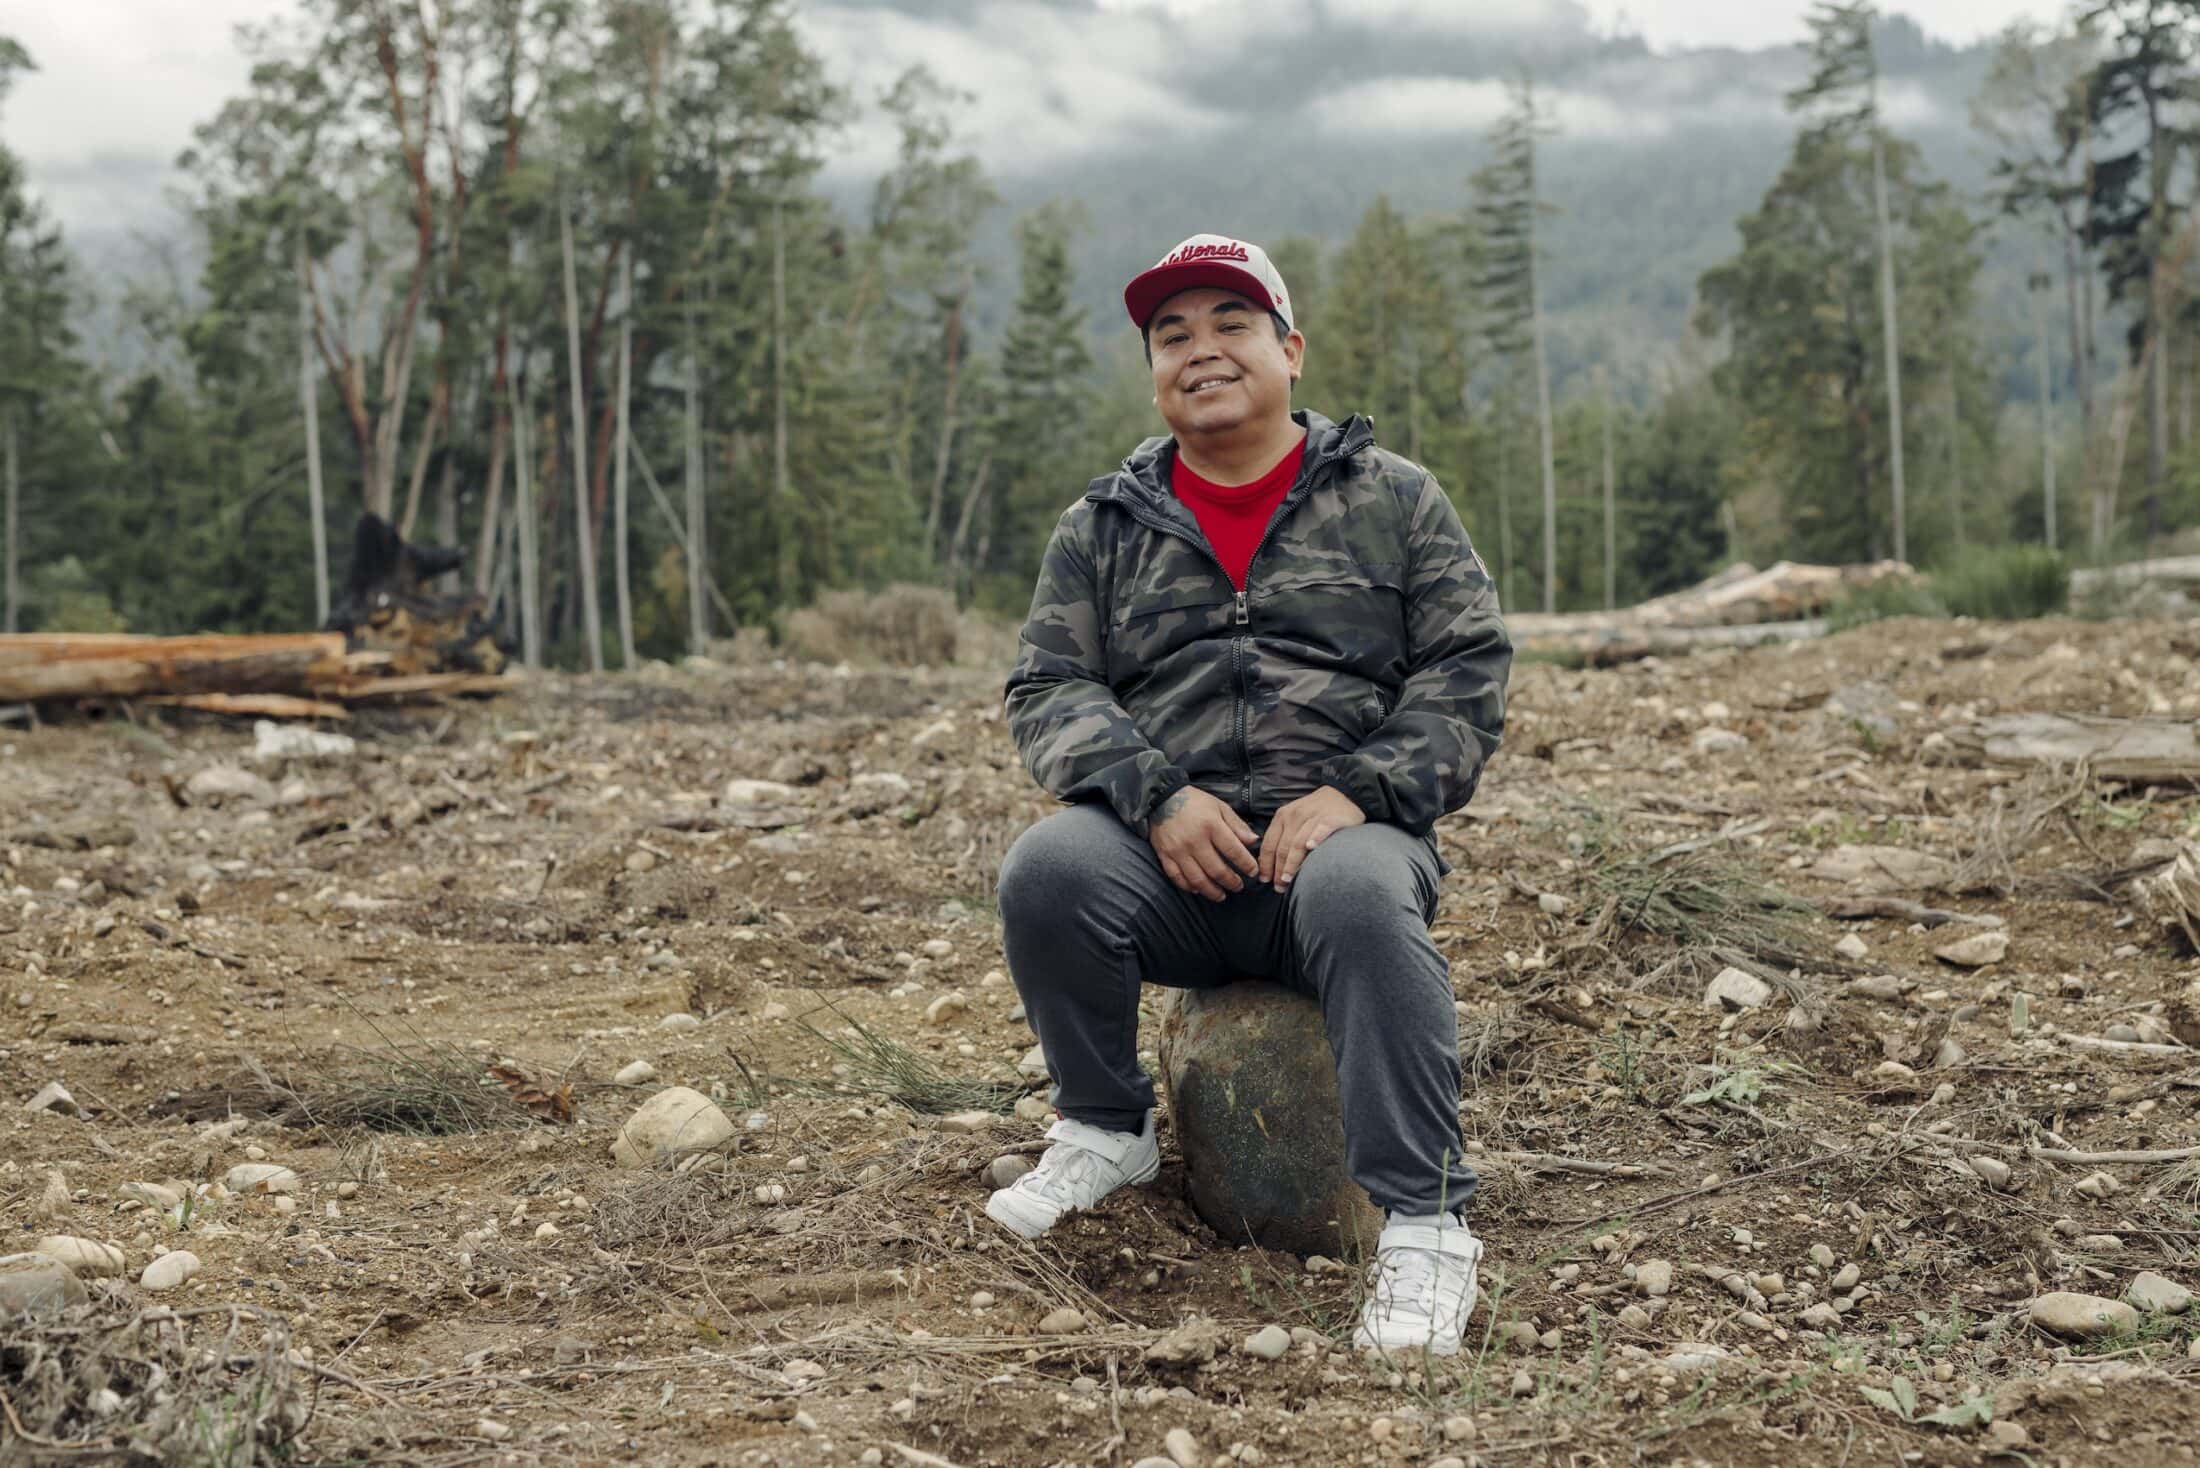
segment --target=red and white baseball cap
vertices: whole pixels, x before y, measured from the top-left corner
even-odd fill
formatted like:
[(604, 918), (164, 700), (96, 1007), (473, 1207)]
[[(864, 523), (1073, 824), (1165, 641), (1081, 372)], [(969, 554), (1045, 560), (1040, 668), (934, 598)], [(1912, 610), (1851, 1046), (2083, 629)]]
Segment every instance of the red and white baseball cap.
[(1264, 250), (1255, 244), (1215, 234), (1197, 234), (1181, 242), (1151, 268), (1136, 276), (1124, 289), (1125, 304), (1133, 324), (1143, 330), (1161, 304), (1174, 294), (1200, 286), (1242, 291), (1249, 299), (1280, 316), (1289, 328), (1296, 329), (1285, 284)]

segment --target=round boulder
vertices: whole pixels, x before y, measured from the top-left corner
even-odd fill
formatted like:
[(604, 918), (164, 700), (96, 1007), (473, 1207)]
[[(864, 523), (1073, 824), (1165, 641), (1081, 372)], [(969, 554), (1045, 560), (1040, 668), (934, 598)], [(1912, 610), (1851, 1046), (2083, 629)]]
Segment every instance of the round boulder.
[(648, 1167), (661, 1156), (716, 1147), (736, 1134), (734, 1125), (710, 1098), (690, 1088), (673, 1086), (655, 1094), (630, 1117), (611, 1146), (615, 1162), (622, 1168)]
[(1241, 981), (1215, 989), (1174, 991), (1164, 1006), (1159, 1051), (1173, 1126), (1186, 1163), (1190, 1196), (1198, 1215), (1229, 1243), (1246, 1241), (1299, 1255), (1371, 1253), (1384, 1219), (1347, 1170), (1334, 1062), (1317, 1002), (1269, 982)]

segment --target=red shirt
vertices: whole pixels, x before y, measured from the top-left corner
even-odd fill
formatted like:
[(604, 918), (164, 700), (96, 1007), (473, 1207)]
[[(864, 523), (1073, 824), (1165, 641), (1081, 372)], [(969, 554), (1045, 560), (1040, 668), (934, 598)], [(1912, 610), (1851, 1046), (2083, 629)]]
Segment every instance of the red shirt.
[(1172, 488), (1177, 498), (1191, 509), (1200, 527), (1237, 589), (1244, 591), (1250, 563), (1274, 513), (1298, 477), (1307, 439), (1302, 433), (1300, 441), (1264, 475), (1251, 483), (1235, 486), (1217, 485), (1201, 477), (1177, 455), (1173, 465)]

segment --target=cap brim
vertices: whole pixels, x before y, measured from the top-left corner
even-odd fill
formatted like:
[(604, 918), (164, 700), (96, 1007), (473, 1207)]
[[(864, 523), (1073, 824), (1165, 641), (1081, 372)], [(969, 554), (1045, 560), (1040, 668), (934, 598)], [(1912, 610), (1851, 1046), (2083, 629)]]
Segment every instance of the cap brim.
[(1207, 286), (1240, 292), (1268, 311), (1276, 311), (1276, 305), (1260, 279), (1248, 270), (1227, 261), (1197, 260), (1152, 268), (1134, 278), (1125, 288), (1124, 301), (1132, 323), (1143, 330), (1161, 305), (1172, 296), (1186, 290)]

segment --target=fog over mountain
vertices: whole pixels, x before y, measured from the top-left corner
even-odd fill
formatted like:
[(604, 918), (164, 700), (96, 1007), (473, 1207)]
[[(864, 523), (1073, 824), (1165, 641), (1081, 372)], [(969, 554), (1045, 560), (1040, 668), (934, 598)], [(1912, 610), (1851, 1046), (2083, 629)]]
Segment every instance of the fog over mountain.
[[(1083, 200), (1091, 224), (1076, 259), (1096, 326), (1113, 328), (1115, 287), (1182, 236), (1210, 228), (1267, 240), (1297, 233), (1341, 241), (1379, 192), (1414, 216), (1463, 210), (1510, 75), (1531, 71), (1560, 130), (1544, 152), (1549, 302), (1561, 367), (1615, 354), (1639, 383), (1682, 337), (1696, 276), (1735, 248), (1735, 223), (1772, 182), (1794, 134), (1781, 98), (1804, 74), (1800, 48), (1656, 50), (1571, 0), (812, 0), (800, 23), (860, 109), (826, 166), (826, 187), (858, 219), (895, 142), (874, 101), (908, 65), (921, 62), (972, 95), (957, 141), (979, 156), (1006, 198), (986, 236), (998, 270), (986, 296), (997, 321), (1012, 288), (1010, 230), (1019, 210), (1058, 195)], [(10, 120), (10, 135), (83, 254), (115, 272), (143, 267), (130, 233), (171, 234), (175, 218), (160, 201), (170, 158), (110, 151), (66, 159)], [(1933, 171), (1971, 194), (1984, 187), (1988, 158), (1965, 118), (1986, 62), (1985, 46), (1940, 43), (1900, 16), (1879, 33), (1889, 123), (1922, 146)], [(2033, 248), (2028, 238), (1988, 278), (2016, 330), (2022, 308), (2008, 283)]]

